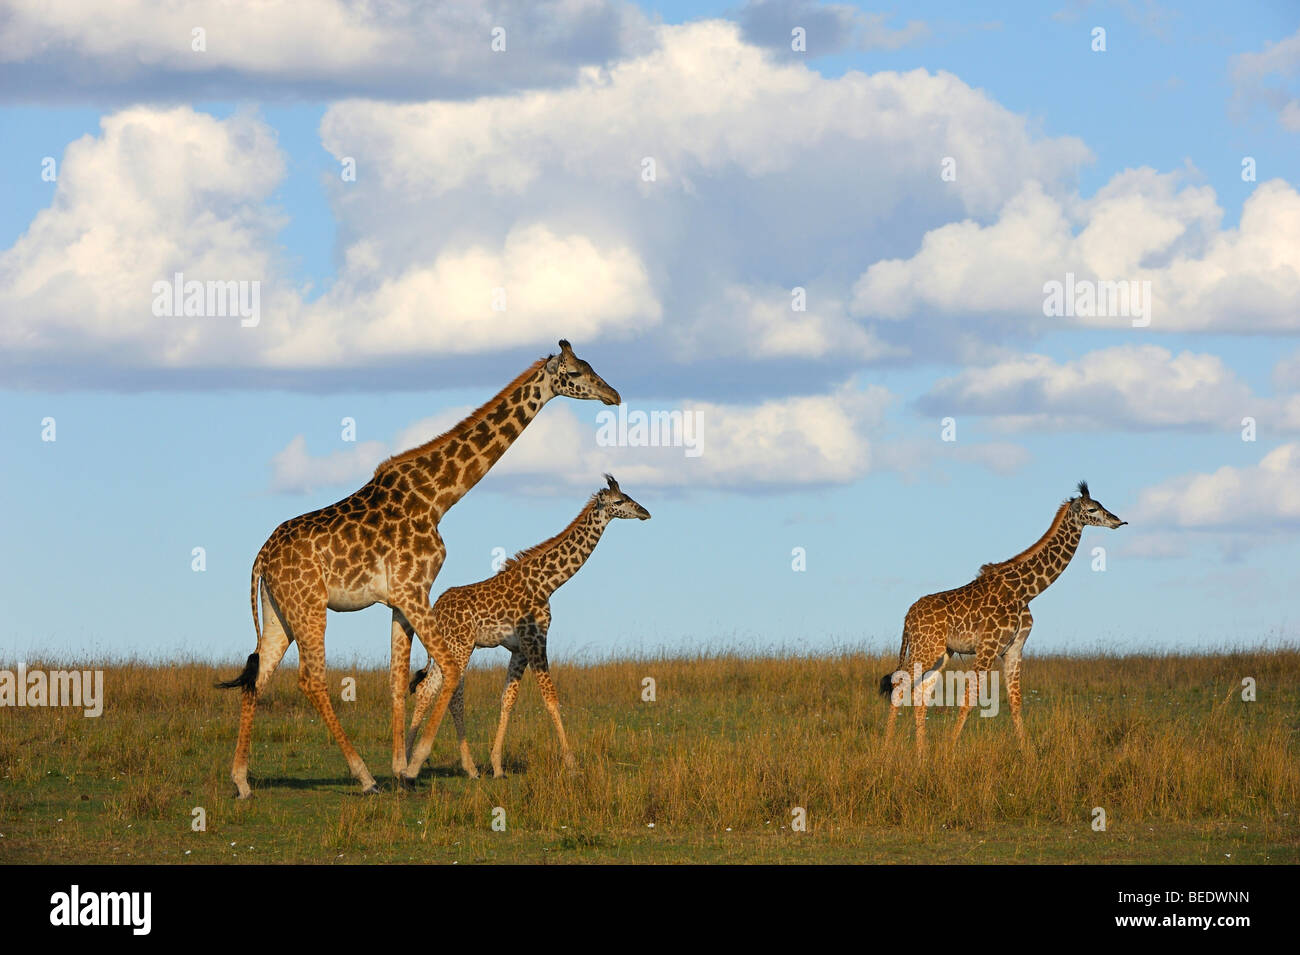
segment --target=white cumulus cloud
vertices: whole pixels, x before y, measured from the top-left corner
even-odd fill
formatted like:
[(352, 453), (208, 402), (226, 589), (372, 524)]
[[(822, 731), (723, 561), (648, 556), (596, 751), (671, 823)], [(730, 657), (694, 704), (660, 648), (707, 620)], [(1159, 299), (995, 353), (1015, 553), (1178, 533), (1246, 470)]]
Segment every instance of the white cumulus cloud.
[(1300, 443), (1287, 443), (1270, 450), (1257, 464), (1244, 467), (1224, 466), (1210, 473), (1183, 475), (1144, 490), (1140, 495), (1133, 522), (1174, 528), (1236, 532), (1272, 530), (1279, 525), (1293, 525), (1300, 520)]
[[(221, 120), (189, 108), (134, 107), (104, 117), (100, 134), (72, 144), (63, 157), (52, 203), (0, 258), (0, 363), (30, 383), (167, 380), (170, 385), (265, 384), (357, 380), (426, 359), (528, 348), (569, 336), (575, 343), (636, 341), (678, 393), (688, 393), (691, 365), (699, 360), (797, 362), (814, 369), (785, 391), (822, 389), (861, 362), (907, 357), (914, 343), (891, 322), (887, 334), (850, 310), (851, 284), (865, 262), (956, 215), (991, 215), (1014, 195), (1027, 175), (1059, 194), (1089, 153), (1078, 139), (1037, 137), (1028, 121), (947, 72), (850, 72), (832, 79), (745, 41), (737, 24), (717, 20), (654, 28), (653, 43), (551, 88), (414, 104), (345, 99), (326, 110), (321, 141), (337, 157), (356, 161), (356, 181), (332, 177), (328, 192), (340, 239), (338, 274), (318, 298), (296, 285), (276, 243), (286, 219), (271, 201), (287, 169), (273, 129), (250, 113)], [(152, 285), (180, 271), (187, 280), (260, 282), (261, 321), (254, 329), (221, 319), (161, 318), (150, 311)], [(933, 164), (953, 150), (963, 158), (959, 180), (936, 190)], [(8, 24), (10, 57), (30, 54), (22, 12)], [(383, 17), (368, 7), (340, 4), (337, 16)], [(794, 288), (807, 290), (807, 311), (790, 309)], [(500, 289), (505, 310), (491, 307)]]
[(1296, 85), (1300, 77), (1300, 29), (1279, 41), (1266, 44), (1263, 50), (1235, 55), (1229, 60), (1229, 72), (1234, 88), (1234, 98), (1239, 107), (1262, 106), (1274, 112), (1283, 128), (1291, 132), (1300, 132), (1300, 88)]
[[(603, 472), (612, 472), (629, 485), (694, 488), (767, 489), (852, 483), (872, 468), (872, 437), (893, 397), (879, 385), (860, 389), (848, 383), (831, 393), (775, 399), (750, 405), (688, 400), (673, 404), (627, 405), (622, 427), (615, 409), (588, 412), (584, 407), (556, 400), (528, 426), (490, 473), (507, 487), (552, 494), (588, 485)], [(300, 435), (272, 458), (272, 490), (304, 492), (324, 486), (365, 483), (382, 457), (425, 442), (458, 423), (472, 408), (455, 406), (404, 427), (391, 443), (373, 442), (348, 450), (312, 456)], [(666, 413), (674, 418), (672, 426), (650, 429), (650, 413)]]
[(653, 43), (650, 22), (634, 4), (609, 0), (441, 0), (437, 3), (376, 3), (365, 0), (296, 0), (287, 4), (258, 0), (116, 0), (106, 3), (95, 0), (7, 0), (0, 22), (0, 89), (10, 101), (235, 99), (288, 97), (319, 100), (355, 95), (409, 97), (463, 97), (522, 86), (539, 86), (568, 81), (583, 64), (599, 63)]
[[(1029, 457), (1024, 449), (1004, 442), (964, 443), (958, 448), (936, 442), (900, 442), (889, 437), (885, 416), (898, 399), (884, 387), (847, 382), (828, 392), (741, 403), (690, 400), (627, 405), (622, 409), (591, 408), (585, 403), (553, 402), (535, 419), (493, 468), (488, 479), (497, 488), (534, 493), (564, 493), (587, 486), (603, 472), (612, 472), (629, 486), (764, 491), (851, 484), (874, 471), (914, 472), (942, 465), (947, 458), (1007, 475), (1021, 467)], [(313, 456), (299, 435), (272, 459), (272, 489), (304, 493), (329, 483), (342, 486), (365, 483), (383, 456), (422, 444), (457, 424), (472, 408), (452, 407), (404, 426), (391, 442)], [(655, 425), (654, 415), (664, 415), (672, 423)]]
[(1221, 228), (1222, 213), (1211, 188), (1179, 184), (1182, 176), (1143, 169), (1119, 173), (1090, 200), (1053, 197), (1036, 182), (1029, 182), (989, 226), (966, 219), (929, 232), (912, 258), (880, 260), (870, 266), (855, 285), (854, 312), (898, 319), (931, 312), (978, 317), (992, 312), (1020, 316), (1029, 327), (1041, 330), (1053, 323), (1131, 328), (1130, 316), (1044, 317), (1045, 283), (1065, 281), (1066, 273), (1090, 282), (1149, 282), (1152, 304), (1149, 329), (1155, 331), (1267, 332), (1300, 330), (1300, 314), (1294, 306), (1300, 295), (1300, 193), (1281, 179), (1260, 183), (1244, 204), (1238, 228)]
[[(0, 362), (17, 366), (85, 367), (91, 376), (117, 369), (320, 369), (551, 344), (564, 335), (582, 342), (644, 330), (658, 323), (661, 312), (644, 265), (628, 246), (531, 221), (483, 242), (446, 242), (413, 261), (408, 255), (397, 272), (363, 240), (353, 245), (335, 287), (312, 303), (288, 282), (274, 239), (286, 220), (268, 201), (284, 175), (285, 161), (271, 129), (255, 116), (241, 113), (223, 121), (185, 107), (165, 110), (134, 108), (103, 118), (99, 137), (84, 137), (67, 147), (53, 200), (12, 247), (0, 252)], [(156, 315), (154, 286), (180, 273), (185, 281), (257, 283), (261, 319), (248, 328), (236, 317)]]
[(1085, 430), (1238, 429), (1244, 416), (1255, 416), (1273, 426), (1293, 426), (1292, 415), (1275, 400), (1257, 397), (1217, 355), (1184, 351), (1176, 354), (1155, 345), (1123, 345), (1091, 351), (1074, 360), (1059, 361), (1042, 354), (1021, 355), (989, 366), (968, 369), (955, 376), (938, 381), (917, 403), (924, 413), (990, 416), (992, 425), (1009, 430)]

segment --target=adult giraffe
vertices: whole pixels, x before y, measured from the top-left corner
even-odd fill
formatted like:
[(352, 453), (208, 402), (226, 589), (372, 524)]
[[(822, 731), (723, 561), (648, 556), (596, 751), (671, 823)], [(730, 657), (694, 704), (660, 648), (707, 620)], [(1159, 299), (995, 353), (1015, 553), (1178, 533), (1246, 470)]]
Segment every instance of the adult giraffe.
[(1027, 604), (1060, 576), (1078, 549), (1084, 526), (1095, 525), (1113, 529), (1127, 524), (1091, 497), (1086, 481), (1078, 484), (1079, 495), (1061, 503), (1047, 532), (1034, 545), (1007, 561), (982, 565), (976, 579), (963, 587), (922, 597), (906, 613), (898, 669), (880, 679), (880, 693), (892, 697), (885, 738), (891, 738), (894, 721), (907, 693), (915, 709), (917, 750), (924, 751), (925, 700), (952, 652), (975, 653), (975, 679), (964, 680), (966, 690), (953, 733), (955, 741), (975, 700), (978, 675), (990, 671), (997, 656), (1002, 656), (1008, 695), (1015, 729), (1022, 746), (1026, 745), (1021, 716), (1020, 667), (1021, 651), (1033, 624)]
[[(240, 799), (252, 795), (247, 776), (252, 727), (257, 701), (292, 641), (299, 645), (299, 685), (320, 713), (365, 793), (378, 792), (377, 784), (345, 734), (331, 704), (325, 682), (324, 636), (327, 610), (356, 611), (380, 602), (392, 608), (390, 675), (393, 713), (392, 767), (400, 781), (406, 768), (404, 724), (412, 633), (432, 636), (433, 616), (429, 593), (446, 553), (437, 526), (442, 516), (481, 479), (549, 400), (558, 395), (619, 405), (621, 396), (562, 340), (559, 354), (541, 358), (455, 427), (425, 444), (386, 459), (364, 487), (331, 506), (285, 521), (266, 540), (253, 563), (250, 598), (258, 644), (239, 677), (216, 685), (242, 689), (240, 729), (231, 775)], [(257, 624), (260, 581), (264, 626)]]

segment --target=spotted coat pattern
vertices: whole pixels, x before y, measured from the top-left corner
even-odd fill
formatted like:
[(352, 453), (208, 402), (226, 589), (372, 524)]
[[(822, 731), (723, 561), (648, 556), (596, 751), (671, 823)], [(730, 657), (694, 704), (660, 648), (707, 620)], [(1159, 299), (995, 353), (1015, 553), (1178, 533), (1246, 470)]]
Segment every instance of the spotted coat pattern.
[[(960, 588), (928, 595), (917, 600), (906, 613), (898, 670), (882, 678), (880, 691), (892, 697), (885, 738), (890, 738), (904, 694), (911, 694), (916, 723), (917, 751), (923, 751), (927, 697), (952, 653), (974, 654), (974, 674), (989, 673), (998, 657), (1002, 658), (1004, 682), (1018, 739), (1026, 745), (1021, 716), (1020, 664), (1022, 650), (1033, 623), (1028, 604), (1062, 574), (1077, 550), (1085, 525), (1113, 528), (1126, 524), (1090, 497), (1086, 482), (1079, 483), (1080, 495), (1061, 503), (1047, 532), (1034, 545), (1007, 561), (984, 565), (976, 579)], [(968, 680), (953, 735), (956, 739), (976, 698), (977, 680)]]
[[(232, 775), (240, 799), (251, 795), (247, 777), (252, 728), (257, 701), (292, 641), (299, 643), (299, 686), (314, 704), (365, 792), (377, 792), (377, 784), (344, 732), (332, 706), (326, 686), (324, 637), (327, 610), (356, 611), (380, 602), (392, 608), (390, 681), (392, 694), (393, 770), (400, 780), (406, 765), (405, 708), (412, 634), (418, 631), (427, 643), (434, 626), (429, 591), (443, 563), (446, 549), (437, 529), (441, 516), (478, 482), (551, 398), (561, 396), (620, 404), (620, 396), (562, 341), (560, 353), (538, 360), (481, 407), (443, 435), (380, 463), (372, 479), (356, 492), (330, 506), (291, 519), (278, 526), (259, 551), (253, 564), (250, 598), (258, 645), (241, 677), (221, 685), (242, 687), (241, 717)], [(257, 625), (260, 588), (263, 626)]]
[[(445, 650), (449, 649), (462, 674), (474, 648), (505, 647), (511, 654), (491, 758), (494, 777), (504, 776), (502, 757), (507, 724), (525, 670), (531, 666), (557, 733), (564, 762), (571, 770), (576, 766), (561, 719), (557, 693), (550, 676), (546, 640), (551, 619), (549, 597), (584, 565), (612, 519), (649, 519), (650, 512), (622, 492), (614, 478), (607, 476), (607, 486), (594, 494), (574, 520), (557, 535), (515, 556), (495, 575), (477, 583), (448, 589), (434, 603), (434, 634)], [(408, 737), (408, 774), (415, 776), (428, 754), (437, 727), (427, 725), (417, 744), (417, 732), (425, 713), (448, 684), (431, 651), (430, 665), (415, 675), (419, 690)], [(479, 776), (465, 737), (463, 679), (452, 687), (450, 706), (457, 733), (462, 766), (471, 777)]]

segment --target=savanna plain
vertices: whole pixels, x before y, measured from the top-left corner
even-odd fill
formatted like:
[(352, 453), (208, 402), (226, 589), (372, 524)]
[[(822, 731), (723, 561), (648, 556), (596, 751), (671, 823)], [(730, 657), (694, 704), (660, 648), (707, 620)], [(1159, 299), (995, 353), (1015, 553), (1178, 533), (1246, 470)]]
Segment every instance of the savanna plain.
[[(876, 689), (897, 658), (856, 653), (784, 658), (723, 655), (552, 664), (579, 772), (568, 774), (533, 678), (527, 674), (510, 722), (503, 779), (491, 778), (488, 755), (497, 719), (505, 666), (474, 666), (465, 677), (468, 736), (483, 778), (471, 779), (461, 770), (450, 715), (414, 792), (397, 791), (390, 770), (387, 670), (331, 668), (332, 697), (345, 729), (385, 791), (364, 797), (315, 710), (298, 689), (291, 657), (261, 700), (254, 733), (251, 800), (235, 801), (228, 774), (237, 730), (239, 694), (212, 688), (243, 665), (128, 663), (105, 668), (103, 715), (94, 719), (68, 708), (0, 708), (0, 862), (9, 863), (727, 863), (1300, 863), (1300, 650), (1290, 648), (1197, 655), (1026, 656), (1023, 673), (1025, 721), (1033, 752), (1019, 750), (1006, 706), (995, 718), (971, 717), (958, 742), (949, 738), (955, 710), (931, 709), (928, 752), (918, 759), (906, 710), (891, 744), (883, 739), (887, 705)], [(355, 702), (340, 699), (343, 680), (355, 678)], [(27, 670), (70, 666), (29, 660)], [(1255, 700), (1242, 699), (1246, 679), (1253, 681)]]

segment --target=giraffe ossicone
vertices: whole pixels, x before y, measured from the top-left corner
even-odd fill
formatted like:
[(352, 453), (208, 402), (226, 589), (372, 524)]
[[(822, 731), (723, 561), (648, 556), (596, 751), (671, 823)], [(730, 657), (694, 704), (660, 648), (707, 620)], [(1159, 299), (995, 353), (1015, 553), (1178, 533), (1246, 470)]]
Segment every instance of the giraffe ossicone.
[(967, 680), (952, 738), (960, 734), (972, 705), (980, 675), (989, 672), (998, 657), (1003, 659), (1003, 677), (1015, 729), (1022, 746), (1027, 746), (1021, 716), (1020, 666), (1021, 652), (1033, 623), (1028, 603), (1061, 575), (1078, 549), (1084, 527), (1091, 525), (1114, 529), (1127, 524), (1091, 497), (1086, 481), (1078, 483), (1078, 495), (1061, 503), (1047, 532), (1025, 551), (1005, 561), (983, 565), (975, 579), (962, 587), (921, 597), (912, 605), (905, 616), (898, 668), (880, 678), (880, 693), (891, 698), (885, 738), (890, 739), (905, 692), (913, 694), (917, 751), (924, 751), (926, 702), (951, 653), (975, 653), (974, 680)]
[[(216, 685), (242, 689), (239, 735), (231, 774), (240, 799), (251, 795), (247, 777), (252, 728), (257, 701), (292, 641), (299, 646), (299, 686), (318, 710), (364, 792), (378, 792), (376, 781), (343, 731), (326, 688), (324, 640), (327, 610), (357, 611), (379, 602), (392, 608), (390, 682), (392, 701), (392, 766), (398, 778), (406, 768), (405, 711), (412, 633), (428, 634), (434, 617), (428, 594), (446, 555), (437, 525), (444, 514), (483, 477), (546, 404), (557, 395), (620, 405), (620, 395), (574, 352), (568, 340), (560, 340), (560, 352), (537, 360), (478, 409), (445, 433), (380, 463), (369, 483), (333, 505), (288, 520), (276, 528), (259, 551), (252, 567), (250, 596), (257, 646), (239, 677)], [(445, 671), (454, 672), (454, 661), (434, 658)]]
[[(416, 737), (425, 713), (446, 698), (456, 727), (462, 766), (471, 777), (479, 776), (465, 737), (463, 672), (475, 648), (505, 647), (511, 654), (491, 758), (494, 777), (504, 776), (502, 757), (507, 724), (525, 670), (531, 666), (558, 736), (563, 760), (570, 770), (577, 767), (561, 721), (557, 692), (550, 677), (546, 642), (551, 619), (549, 597), (585, 564), (610, 522), (617, 519), (649, 520), (649, 512), (623, 492), (614, 477), (605, 474), (607, 485), (593, 494), (576, 517), (560, 533), (514, 556), (493, 576), (474, 584), (450, 588), (434, 603), (432, 638), (420, 631), (420, 639), (430, 654), (430, 664), (416, 673), (409, 688), (418, 694), (408, 737), (408, 758), (405, 782), (413, 782), (430, 750), (439, 725), (433, 717)], [(457, 663), (457, 680), (448, 679), (438, 661), (439, 656), (451, 656)]]

